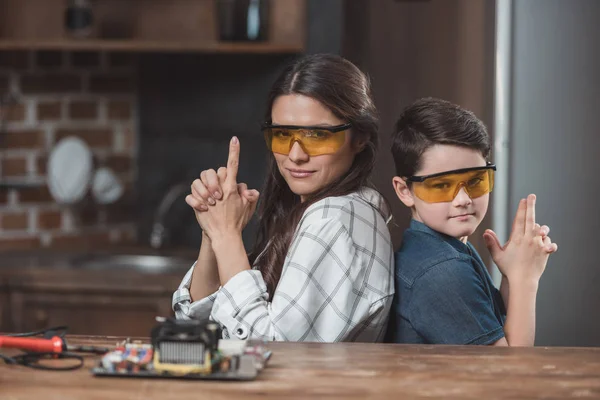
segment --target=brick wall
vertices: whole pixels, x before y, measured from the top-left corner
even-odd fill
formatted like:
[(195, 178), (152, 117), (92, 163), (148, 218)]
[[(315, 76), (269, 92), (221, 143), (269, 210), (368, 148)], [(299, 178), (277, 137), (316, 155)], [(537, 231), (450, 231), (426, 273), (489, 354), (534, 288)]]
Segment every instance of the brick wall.
[[(133, 221), (133, 185), (136, 174), (137, 132), (136, 63), (131, 55), (119, 53), (78, 52), (12, 52), (0, 51), (0, 96), (12, 95), (14, 102), (2, 110), (6, 120), (0, 138), (0, 182), (34, 183), (32, 188), (0, 187), (0, 250), (38, 248), (36, 247), (67, 248), (135, 240), (135, 225)], [(101, 206), (94, 203), (90, 196), (80, 204), (68, 207), (54, 203), (46, 184), (46, 166), (49, 152), (60, 139), (70, 135), (78, 136), (88, 144), (93, 152), (95, 165), (111, 167), (126, 186), (126, 194), (117, 204)]]

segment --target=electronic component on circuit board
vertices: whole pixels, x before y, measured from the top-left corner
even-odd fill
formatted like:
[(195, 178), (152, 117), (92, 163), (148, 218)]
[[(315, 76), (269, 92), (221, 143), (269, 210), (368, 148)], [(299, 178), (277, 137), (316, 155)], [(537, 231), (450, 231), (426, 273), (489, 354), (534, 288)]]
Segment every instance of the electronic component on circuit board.
[(264, 367), (271, 354), (264, 344), (259, 342), (221, 339), (221, 330), (218, 324), (212, 322), (204, 323), (194, 320), (181, 320), (161, 318), (151, 333), (151, 343), (124, 343), (105, 355), (97, 367), (91, 371), (98, 376), (145, 377), (234, 380), (253, 380)]

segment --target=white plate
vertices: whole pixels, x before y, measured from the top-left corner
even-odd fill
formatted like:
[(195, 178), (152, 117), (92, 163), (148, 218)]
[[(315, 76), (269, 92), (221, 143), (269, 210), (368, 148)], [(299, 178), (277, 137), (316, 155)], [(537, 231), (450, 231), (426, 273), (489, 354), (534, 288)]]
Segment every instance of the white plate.
[(82, 200), (88, 192), (91, 181), (93, 168), (93, 159), (91, 151), (84, 141), (76, 137), (66, 137), (57, 143), (51, 152), (48, 161), (47, 169), (48, 173), (48, 185), (50, 193), (57, 202), (63, 204), (73, 204)]
[(119, 179), (112, 170), (106, 167), (101, 167), (96, 170), (92, 184), (92, 194), (96, 202), (100, 204), (108, 204), (113, 203), (123, 196), (124, 189), (123, 185)]

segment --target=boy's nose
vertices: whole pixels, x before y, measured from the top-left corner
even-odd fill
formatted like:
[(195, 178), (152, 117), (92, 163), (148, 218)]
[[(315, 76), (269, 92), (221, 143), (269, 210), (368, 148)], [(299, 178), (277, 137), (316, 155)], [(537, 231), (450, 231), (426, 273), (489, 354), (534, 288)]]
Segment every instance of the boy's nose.
[(294, 141), (291, 148), (288, 156), (291, 161), (295, 163), (300, 163), (309, 161), (309, 157), (302, 147), (302, 146), (299, 141)]
[(464, 187), (462, 184), (458, 192), (453, 201), (453, 204), (458, 207), (462, 207), (470, 205), (472, 202), (472, 200), (467, 192)]

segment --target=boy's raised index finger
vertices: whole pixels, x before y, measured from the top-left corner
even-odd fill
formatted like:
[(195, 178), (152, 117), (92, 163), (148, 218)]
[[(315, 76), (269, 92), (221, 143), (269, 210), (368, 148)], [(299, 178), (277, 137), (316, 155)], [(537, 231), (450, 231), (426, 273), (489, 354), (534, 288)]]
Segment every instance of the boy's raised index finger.
[(536, 197), (534, 194), (530, 194), (527, 198), (527, 206), (526, 217), (525, 228), (527, 232), (531, 232), (534, 230), (535, 226), (535, 211)]
[(227, 164), (227, 173), (226, 182), (236, 184), (239, 162), (240, 144), (238, 138), (234, 136), (230, 142), (228, 159)]

